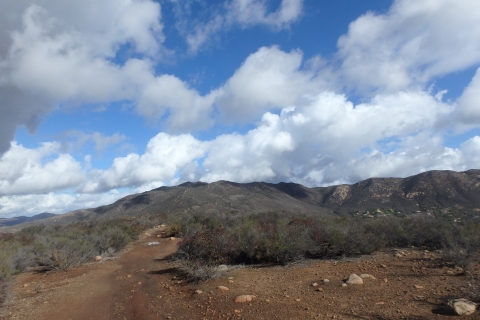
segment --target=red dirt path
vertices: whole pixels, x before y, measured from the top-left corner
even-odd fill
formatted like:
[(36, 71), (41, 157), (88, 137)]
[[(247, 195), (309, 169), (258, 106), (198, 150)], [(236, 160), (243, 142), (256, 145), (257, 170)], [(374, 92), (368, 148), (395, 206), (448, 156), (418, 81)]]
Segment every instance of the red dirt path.
[[(449, 297), (453, 298), (464, 297), (460, 291), (461, 286), (470, 289), (466, 277), (460, 275), (458, 270), (441, 260), (438, 254), (416, 249), (404, 250), (405, 256), (396, 259), (391, 252), (383, 252), (355, 259), (339, 261), (310, 261), (285, 267), (245, 268), (229, 272), (224, 278), (200, 284), (181, 284), (172, 271), (170, 261), (163, 259), (176, 251), (178, 240), (155, 238), (161, 229), (155, 229), (131, 246), (117, 258), (89, 264), (66, 271), (43, 273), (26, 273), (18, 276), (12, 289), (15, 298), (6, 311), (6, 319), (70, 319), (75, 320), (96, 319), (266, 319), (452, 319), (438, 307)], [(363, 285), (341, 287), (342, 281), (351, 273), (368, 273), (376, 276), (376, 280), (367, 279)], [(258, 296), (253, 302), (244, 304), (234, 303), (234, 298), (242, 294), (250, 294)], [(217, 290), (218, 285), (228, 286), (230, 291)], [(467, 319), (480, 319), (478, 311)], [(194, 294), (195, 289), (203, 290), (203, 294)], [(153, 241), (159, 241), (159, 245), (147, 245)], [(319, 283), (317, 287), (311, 286), (314, 282)], [(325, 277), (331, 280), (324, 284)], [(320, 286), (323, 291), (316, 291)]]

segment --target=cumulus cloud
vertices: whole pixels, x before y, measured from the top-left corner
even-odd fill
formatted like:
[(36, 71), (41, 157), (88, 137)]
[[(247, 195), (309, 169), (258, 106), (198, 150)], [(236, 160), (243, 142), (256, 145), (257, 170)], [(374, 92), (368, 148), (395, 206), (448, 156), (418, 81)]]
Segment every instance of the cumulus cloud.
[(304, 95), (321, 92), (331, 87), (324, 79), (318, 76), (319, 69), (303, 68), (303, 55), (301, 51), (295, 50), (288, 53), (280, 50), (277, 46), (260, 48), (257, 52), (251, 54), (224, 86), (220, 88), (215, 101), (224, 118), (228, 120), (245, 121), (255, 119), (262, 115), (265, 111), (273, 109), (279, 110), (285, 107), (296, 105), (302, 102)]
[[(284, 29), (288, 27), (299, 18), (302, 13), (303, 4), (303, 0), (282, 0), (278, 8), (274, 11), (269, 11), (268, 6), (270, 1), (266, 0), (233, 0), (226, 3), (208, 22), (195, 25), (193, 33), (188, 33), (186, 40), (191, 53), (196, 53), (202, 45), (216, 34), (237, 25), (243, 28), (250, 27), (256, 25), (264, 25), (276, 30)], [(183, 20), (188, 18), (182, 15)]]
[(0, 159), (0, 195), (20, 195), (32, 193), (40, 193), (49, 192), (71, 188), (78, 186), (86, 181), (86, 176), (81, 165), (72, 156), (60, 152), (62, 146), (58, 143), (45, 143), (37, 149), (28, 149), (13, 142), (10, 150), (3, 155)]
[(110, 168), (106, 170), (96, 170), (92, 169), (90, 172), (90, 180), (77, 191), (85, 193), (92, 193), (110, 190), (115, 188), (130, 187), (139, 187), (151, 183), (166, 181), (173, 179), (179, 170), (196, 159), (201, 158), (204, 152), (202, 146), (202, 142), (197, 140), (190, 135), (186, 135), (172, 136), (164, 133), (160, 133), (149, 141), (145, 153), (142, 155), (132, 153), (124, 157), (116, 158)]
[[(59, 105), (73, 105), (109, 103), (113, 101), (130, 101), (140, 115), (152, 122), (167, 114), (169, 131), (182, 132), (208, 127), (212, 124), (209, 115), (215, 94), (202, 96), (177, 77), (170, 75), (155, 75), (155, 64), (169, 53), (162, 45), (164, 39), (159, 4), (152, 1), (128, 0), (121, 1), (103, 0), (68, 4), (61, 1), (38, 1), (35, 5), (25, 1), (12, 3), (0, 15), (0, 25), (5, 27), (0, 36), (0, 145), (0, 154), (7, 150), (17, 127), (24, 126), (31, 132), (35, 131), (43, 116), (49, 113)], [(115, 61), (117, 53), (127, 44), (135, 57), (123, 61)]]
[(364, 92), (393, 92), (415, 86), (423, 86), (426, 82), (435, 77), (462, 70), (480, 63), (480, 28), (479, 24), (480, 12), (475, 9), (478, 4), (476, 0), (457, 1), (453, 0), (426, 1), (408, 0), (396, 0), (388, 12), (384, 14), (367, 13), (350, 24), (348, 33), (340, 38), (338, 42), (339, 52), (343, 73), (351, 88)]
[(467, 126), (467, 128), (480, 124), (480, 67), (476, 73), (471, 82), (465, 89), (461, 96), (458, 100), (458, 106), (456, 111), (456, 115), (461, 125)]

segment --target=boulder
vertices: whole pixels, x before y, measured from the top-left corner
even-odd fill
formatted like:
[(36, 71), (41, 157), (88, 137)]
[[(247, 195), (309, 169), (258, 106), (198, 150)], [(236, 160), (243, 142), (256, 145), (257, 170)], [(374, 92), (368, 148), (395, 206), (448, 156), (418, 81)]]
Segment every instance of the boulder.
[(363, 284), (363, 279), (359, 276), (356, 274), (350, 274), (350, 275), (346, 282), (348, 284)]
[(251, 302), (257, 296), (251, 295), (241, 295), (237, 297), (236, 297), (234, 301), (235, 302), (240, 303)]
[(454, 313), (461, 316), (465, 316), (470, 315), (475, 312), (477, 305), (477, 304), (466, 299), (461, 298), (461, 299), (448, 300), (448, 306), (452, 309)]

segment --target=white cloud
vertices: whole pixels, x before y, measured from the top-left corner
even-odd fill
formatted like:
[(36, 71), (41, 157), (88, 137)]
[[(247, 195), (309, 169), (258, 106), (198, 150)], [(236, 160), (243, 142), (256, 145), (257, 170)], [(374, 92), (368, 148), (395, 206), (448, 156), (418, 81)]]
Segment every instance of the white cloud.
[[(126, 100), (131, 101), (138, 114), (153, 122), (168, 113), (169, 130), (180, 132), (209, 127), (212, 123), (209, 116), (215, 93), (203, 96), (175, 76), (167, 75), (156, 76), (154, 68), (158, 60), (168, 54), (162, 46), (163, 37), (159, 3), (151, 1), (129, 0), (116, 1), (102, 0), (67, 5), (62, 1), (39, 1), (37, 5), (21, 1), (11, 9), (16, 13), (6, 17), (4, 24), (11, 38), (0, 38), (0, 83), (0, 154), (7, 150), (17, 127), (22, 125), (34, 132), (42, 116), (50, 112), (59, 104), (75, 105), (107, 103)], [(127, 59), (123, 64), (117, 64), (112, 61), (123, 45), (131, 45), (131, 50), (138, 58)]]
[[(270, 1), (266, 0), (232, 0), (224, 5), (220, 12), (216, 12), (210, 21), (195, 25), (193, 33), (188, 30), (186, 39), (190, 52), (196, 53), (203, 44), (218, 33), (227, 30), (236, 25), (245, 28), (257, 25), (264, 25), (276, 30), (286, 29), (301, 16), (303, 7), (303, 0), (282, 0), (277, 10), (269, 13), (268, 6)], [(182, 16), (181, 19), (188, 19), (188, 17)], [(185, 23), (181, 24), (185, 29)]]
[(86, 176), (80, 164), (71, 156), (67, 154), (60, 153), (61, 147), (60, 143), (45, 143), (37, 149), (27, 149), (20, 145), (13, 143), (9, 151), (4, 154), (0, 159), (0, 195), (20, 195), (32, 193), (42, 193), (71, 188), (73, 188), (86, 181)]
[(204, 153), (202, 146), (203, 143), (195, 139), (190, 135), (186, 135), (172, 136), (164, 133), (160, 133), (149, 141), (145, 153), (142, 155), (132, 153), (124, 157), (116, 158), (110, 168), (106, 170), (90, 170), (90, 179), (87, 184), (79, 188), (78, 192), (94, 193), (109, 190), (116, 188), (135, 187), (141, 187), (146, 184), (167, 181), (174, 179), (176, 174), (185, 166), (195, 160), (202, 157)]
[(480, 11), (476, 9), (479, 3), (475, 0), (436, 0), (396, 0), (387, 14), (367, 13), (350, 24), (348, 33), (340, 38), (338, 42), (339, 51), (338, 55), (342, 62), (342, 72), (353, 89), (365, 92), (393, 92), (415, 86), (422, 86), (432, 78), (465, 69), (480, 63), (480, 25), (476, 22), (480, 21)]
[(226, 120), (245, 121), (255, 119), (262, 115), (265, 111), (275, 109), (279, 110), (286, 107), (300, 104), (306, 94), (315, 94), (331, 87), (325, 80), (318, 75), (319, 70), (311, 70), (307, 68), (302, 68), (302, 61), (303, 55), (301, 51), (297, 50), (287, 53), (275, 47), (263, 47), (248, 57), (242, 65), (219, 91), (215, 103)]
[(456, 114), (460, 124), (463, 124), (469, 127), (476, 126), (480, 125), (480, 67), (476, 73), (471, 82), (465, 89), (462, 95), (458, 100), (458, 105), (456, 110)]

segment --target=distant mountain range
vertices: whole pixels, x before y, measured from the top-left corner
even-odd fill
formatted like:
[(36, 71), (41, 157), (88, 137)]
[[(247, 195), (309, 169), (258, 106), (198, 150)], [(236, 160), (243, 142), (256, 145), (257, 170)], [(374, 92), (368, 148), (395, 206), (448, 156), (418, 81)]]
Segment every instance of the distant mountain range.
[[(464, 172), (444, 171), (429, 171), (406, 178), (372, 178), (350, 185), (308, 188), (302, 185), (293, 183), (281, 183), (275, 184), (259, 182), (249, 183), (236, 183), (225, 181), (210, 183), (197, 182), (193, 183), (189, 182), (173, 187), (163, 187), (146, 192), (125, 197), (112, 204), (91, 209), (79, 210), (45, 219), (40, 222), (48, 223), (55, 221), (59, 223), (66, 223), (94, 218), (109, 218), (161, 213), (174, 214), (187, 212), (259, 212), (279, 210), (327, 215), (351, 213), (378, 209), (409, 213), (428, 210), (432, 208), (449, 208), (475, 210), (480, 211), (480, 170), (469, 170)], [(21, 225), (31, 225), (32, 221)]]
[(7, 226), (12, 226), (23, 223), (28, 222), (40, 220), (50, 218), (58, 215), (50, 213), (42, 213), (30, 217), (24, 216), (15, 217), (11, 218), (0, 218), (0, 227)]

